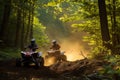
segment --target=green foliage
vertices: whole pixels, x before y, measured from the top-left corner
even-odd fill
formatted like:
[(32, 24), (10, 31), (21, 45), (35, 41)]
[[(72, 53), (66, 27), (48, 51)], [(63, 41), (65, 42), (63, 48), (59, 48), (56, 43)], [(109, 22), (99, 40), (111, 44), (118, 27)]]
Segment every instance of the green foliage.
[[(32, 26), (32, 21), (33, 23), (32, 19), (34, 11), (33, 12), (34, 5), (36, 1), (37, 0), (21, 0), (23, 1), (19, 0), (1, 0), (0, 3), (1, 4), (2, 4), (0, 8), (0, 32), (2, 28), (3, 30), (1, 31), (5, 31), (1, 33), (3, 34), (1, 37), (2, 40), (4, 40), (4, 42), (6, 45), (7, 46), (16, 47), (20, 48), (22, 44), (23, 45), (24, 45), (24, 43), (22, 43), (24, 40), (25, 44), (28, 44), (27, 43), (27, 42), (30, 38), (30, 30), (27, 30), (31, 28), (28, 28)], [(4, 20), (5, 18), (7, 20)], [(10, 16), (5, 16), (8, 15)], [(9, 2), (6, 2), (7, 1)], [(7, 12), (8, 11), (10, 12)], [(4, 19), (3, 18), (4, 16)], [(7, 25), (4, 25), (5, 24)]]
[(109, 64), (105, 64), (103, 68), (104, 69), (99, 72), (103, 75), (107, 75), (112, 78), (114, 78), (115, 75), (118, 76), (116, 75), (120, 76), (120, 55), (114, 55), (116, 56), (112, 55), (107, 55), (104, 57), (104, 61), (105, 60), (109, 62)]
[(65, 28), (67, 27), (65, 27), (63, 22), (59, 20), (59, 18), (62, 14), (61, 15), (62, 11), (62, 8), (59, 6), (61, 6), (59, 2), (62, 2), (62, 0), (58, 1), (60, 0), (52, 0), (45, 3), (40, 0), (41, 1), (37, 1), (42, 5), (38, 5), (41, 6), (35, 10), (38, 10), (36, 11), (36, 15), (38, 18), (41, 24), (45, 26), (46, 28), (46, 32), (50, 39), (57, 39), (63, 37), (64, 37), (69, 34), (68, 30)]
[(102, 46), (101, 34), (99, 25), (98, 20), (97, 18), (92, 18), (94, 19), (90, 19), (84, 20), (84, 19), (80, 21), (78, 21), (80, 22), (76, 24), (72, 24), (72, 28), (73, 27), (75, 31), (83, 31), (89, 34), (89, 35), (83, 37), (83, 41), (88, 42), (89, 45), (93, 47), (92, 48), (91, 53), (93, 54), (89, 55), (95, 58), (95, 56), (96, 56), (102, 53), (102, 51), (104, 51), (105, 50), (106, 52), (105, 47)]
[(46, 28), (40, 23), (38, 18), (34, 17), (34, 24), (33, 31), (34, 29), (33, 33), (34, 31), (33, 35), (35, 36), (32, 36), (36, 39), (37, 43), (40, 47), (45, 46), (46, 46), (46, 45), (49, 41), (48, 37), (45, 32)]
[(20, 57), (21, 55), (20, 54), (20, 50), (13, 48), (3, 48), (5, 49), (1, 48), (0, 49), (0, 60), (8, 60), (14, 58)]

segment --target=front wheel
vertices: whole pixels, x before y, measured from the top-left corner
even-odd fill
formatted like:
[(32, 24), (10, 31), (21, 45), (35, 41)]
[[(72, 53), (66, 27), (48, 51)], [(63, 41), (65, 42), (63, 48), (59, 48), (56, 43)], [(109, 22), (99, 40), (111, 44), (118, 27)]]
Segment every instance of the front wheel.
[(38, 57), (40, 58), (36, 59), (36, 63), (34, 64), (36, 64), (36, 68), (43, 67), (44, 65), (44, 58), (42, 57)]
[(19, 58), (20, 59), (16, 59), (16, 67), (21, 67), (21, 59)]
[(44, 65), (44, 59), (45, 58), (41, 57), (41, 61), (40, 62), (42, 68)]

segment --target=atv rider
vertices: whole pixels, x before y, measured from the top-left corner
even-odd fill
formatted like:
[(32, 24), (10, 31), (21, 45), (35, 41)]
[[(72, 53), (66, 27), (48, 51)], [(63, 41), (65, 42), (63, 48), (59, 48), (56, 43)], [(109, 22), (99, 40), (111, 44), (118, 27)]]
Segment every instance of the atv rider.
[(35, 41), (35, 39), (33, 39), (32, 38), (31, 43), (27, 48), (28, 48), (34, 52), (36, 51), (37, 48), (38, 50), (38, 47)]
[[(30, 46), (29, 44), (26, 48), (25, 46), (25, 50), (28, 49), (28, 51), (36, 52), (34, 54), (36, 55), (33, 57), (37, 58), (38, 56), (38, 52), (35, 51), (38, 49), (37, 43), (36, 45), (35, 39), (31, 39), (31, 41)], [(25, 57), (25, 55), (23, 53), (22, 56), (23, 60)]]
[(58, 44), (56, 40), (53, 40), (52, 42), (52, 46), (49, 48), (52, 49), (47, 52), (49, 54), (45, 56), (46, 59), (52, 57), (54, 57), (54, 61), (56, 62), (63, 61), (67, 61), (67, 59), (65, 55), (64, 56), (64, 52), (61, 52), (60, 49), (61, 48), (59, 44)]
[(60, 50), (60, 46), (55, 39), (54, 41), (53, 39), (52, 43), (52, 47), (51, 45), (50, 49), (55, 50)]
[(52, 46), (49, 48), (52, 50), (48, 51), (48, 55), (49, 54), (56, 56), (59, 56), (60, 54), (60, 45), (56, 42), (58, 41), (54, 40), (52, 42)]

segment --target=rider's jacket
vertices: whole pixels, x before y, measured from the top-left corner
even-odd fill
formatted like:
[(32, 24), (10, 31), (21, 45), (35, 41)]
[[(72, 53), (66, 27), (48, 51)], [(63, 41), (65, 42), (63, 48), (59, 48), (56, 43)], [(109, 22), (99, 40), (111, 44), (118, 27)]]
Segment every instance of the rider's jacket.
[(37, 48), (38, 50), (38, 48), (37, 44), (31, 44), (27, 47), (33, 51), (36, 51)]
[(59, 50), (60, 49), (60, 45), (58, 44), (54, 44), (49, 48), (55, 50)]

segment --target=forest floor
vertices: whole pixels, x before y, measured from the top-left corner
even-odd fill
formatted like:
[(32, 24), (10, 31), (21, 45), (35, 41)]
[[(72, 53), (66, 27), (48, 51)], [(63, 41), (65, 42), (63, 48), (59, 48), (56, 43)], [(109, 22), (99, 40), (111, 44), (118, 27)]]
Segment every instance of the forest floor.
[[(108, 62), (102, 60), (98, 60), (92, 59), (93, 60), (84, 59), (71, 62), (69, 61), (62, 62), (58, 62), (50, 66), (45, 66), (41, 68), (37, 69), (36, 69), (32, 67), (16, 67), (15, 64), (15, 59), (9, 59), (11, 60), (1, 61), (0, 62), (0, 80), (103, 80), (101, 79), (96, 79), (94, 75), (94, 77), (92, 77), (94, 73), (96, 73), (98, 71), (103, 69), (103, 65), (106, 64), (107, 66)], [(86, 76), (87, 74), (89, 78), (92, 78), (90, 79), (84, 79), (87, 78)]]

